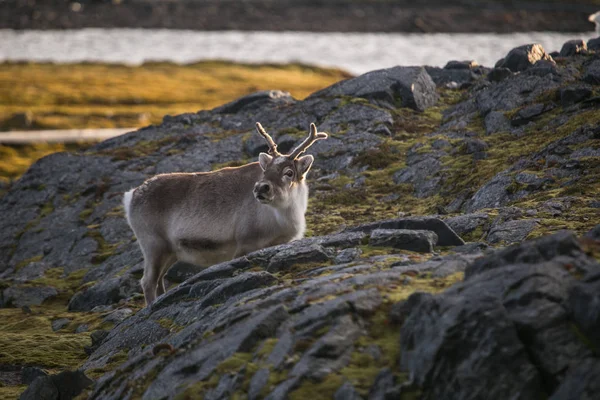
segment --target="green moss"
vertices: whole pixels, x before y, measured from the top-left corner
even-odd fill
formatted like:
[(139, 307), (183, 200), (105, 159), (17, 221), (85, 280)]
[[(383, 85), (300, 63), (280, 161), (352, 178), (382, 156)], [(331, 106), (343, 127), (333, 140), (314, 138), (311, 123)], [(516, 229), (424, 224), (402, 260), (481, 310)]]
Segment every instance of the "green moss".
[(264, 358), (268, 356), (272, 351), (276, 345), (279, 339), (275, 338), (269, 338), (265, 340), (264, 340), (262, 344), (257, 352), (257, 356), (261, 358)]
[(220, 375), (227, 373), (236, 373), (245, 366), (247, 366), (251, 361), (253, 357), (251, 353), (236, 353), (230, 357), (219, 364), (216, 369), (216, 372)]
[(95, 228), (88, 229), (87, 236), (93, 238), (98, 244), (98, 248), (92, 258), (92, 262), (95, 264), (99, 264), (103, 262), (108, 258), (113, 255), (115, 251), (123, 242), (109, 243), (105, 240), (100, 231)]
[(121, 365), (128, 360), (128, 352), (123, 349), (109, 358), (105, 366), (99, 368), (95, 368), (91, 369), (85, 371), (86, 375), (92, 379), (96, 379), (107, 373), (117, 369)]
[(0, 400), (14, 400), (19, 398), (22, 392), (23, 394), (24, 390), (28, 387), (24, 385), (14, 386), (9, 386), (3, 387), (1, 383), (0, 384)]
[(374, 169), (382, 169), (387, 167), (398, 161), (401, 157), (399, 150), (394, 147), (388, 142), (384, 142), (376, 148), (367, 150), (358, 154), (352, 161), (352, 165), (361, 166), (367, 166)]
[(197, 382), (189, 386), (181, 393), (175, 396), (174, 400), (204, 400), (204, 394), (209, 390), (214, 388), (218, 385), (220, 377), (216, 374), (212, 374), (208, 380)]
[(308, 399), (315, 400), (329, 400), (333, 398), (335, 393), (343, 383), (343, 378), (336, 374), (331, 373), (324, 378), (323, 380), (319, 381), (306, 380), (301, 383), (299, 387), (292, 391), (287, 397), (291, 400), (304, 400)]
[(79, 219), (84, 220), (85, 220), (93, 213), (93, 209), (86, 208), (88, 209), (84, 209), (79, 215)]
[(172, 320), (168, 318), (162, 318), (156, 321), (156, 322), (164, 328), (172, 332), (177, 332), (183, 329), (184, 327), (177, 324)]
[(39, 255), (23, 260), (16, 264), (15, 269), (17, 271), (30, 264), (30, 263), (37, 262), (41, 261), (43, 259), (43, 255)]

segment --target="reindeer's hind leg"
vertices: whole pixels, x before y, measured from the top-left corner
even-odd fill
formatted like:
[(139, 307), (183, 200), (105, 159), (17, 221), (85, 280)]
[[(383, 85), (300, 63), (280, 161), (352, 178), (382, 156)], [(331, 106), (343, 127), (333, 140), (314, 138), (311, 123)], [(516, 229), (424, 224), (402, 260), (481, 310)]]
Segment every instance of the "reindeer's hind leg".
[(164, 259), (158, 280), (157, 289), (157, 297), (160, 296), (166, 292), (164, 282), (164, 278), (166, 274), (170, 268), (177, 259), (175, 254), (171, 253), (163, 258)]
[(146, 302), (146, 305), (150, 305), (155, 299), (157, 295), (158, 284), (163, 266), (171, 254), (166, 243), (153, 240), (142, 240), (138, 238), (144, 257), (144, 274), (140, 282), (143, 290)]

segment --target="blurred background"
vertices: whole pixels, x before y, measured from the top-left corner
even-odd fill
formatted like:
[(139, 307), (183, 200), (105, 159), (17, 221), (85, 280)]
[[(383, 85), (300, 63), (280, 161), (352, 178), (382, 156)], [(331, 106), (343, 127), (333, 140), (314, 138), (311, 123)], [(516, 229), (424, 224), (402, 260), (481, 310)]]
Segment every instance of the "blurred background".
[(36, 159), (54, 151), (82, 149), (99, 140), (150, 124), (160, 123), (164, 114), (177, 114), (211, 108), (257, 90), (276, 89), (288, 91), (298, 99), (342, 79), (372, 70), (399, 65), (420, 65), (443, 66), (450, 60), (475, 60), (481, 65), (492, 66), (512, 48), (527, 43), (540, 42), (548, 52), (558, 50), (566, 40), (599, 36), (590, 15), (600, 10), (600, 0), (541, 0), (519, 1), (497, 0), (426, 0), (422, 1), (386, 0), (0, 0), (0, 194)]

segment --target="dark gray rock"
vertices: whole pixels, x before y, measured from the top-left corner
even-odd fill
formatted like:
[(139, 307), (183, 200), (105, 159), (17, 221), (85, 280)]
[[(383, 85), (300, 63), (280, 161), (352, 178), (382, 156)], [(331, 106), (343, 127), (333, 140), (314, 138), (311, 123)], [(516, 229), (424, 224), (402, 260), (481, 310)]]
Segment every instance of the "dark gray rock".
[(78, 395), (85, 389), (93, 384), (93, 381), (86, 376), (82, 371), (65, 371), (58, 374), (50, 376), (41, 376), (35, 379), (27, 389), (20, 395), (20, 400), (69, 400), (74, 398)]
[(509, 131), (511, 127), (510, 121), (505, 117), (504, 113), (497, 111), (490, 111), (484, 119), (484, 123), (486, 131), (486, 134), (490, 135), (495, 133)]
[(452, 250), (453, 251), (460, 254), (480, 254), (484, 251), (490, 247), (485, 243), (481, 242), (471, 242), (473, 243), (468, 243), (464, 245), (460, 246), (453, 247)]
[(20, 396), (18, 400), (59, 400), (59, 392), (51, 378), (48, 376), (41, 376), (36, 378)]
[(107, 315), (103, 320), (103, 322), (107, 322), (115, 324), (117, 324), (121, 322), (133, 314), (133, 310), (129, 308), (122, 308), (124, 309), (119, 309), (112, 312)]
[(479, 189), (469, 201), (465, 211), (472, 212), (485, 208), (496, 208), (508, 203), (511, 199), (507, 190), (514, 180), (510, 176), (502, 174), (498, 174), (494, 178)]
[(587, 85), (573, 85), (565, 87), (560, 89), (559, 93), (560, 97), (561, 105), (565, 106), (569, 106), (580, 102), (588, 98), (592, 95), (592, 90), (591, 86)]
[(420, 198), (429, 196), (438, 191), (437, 185), (440, 180), (436, 175), (441, 170), (442, 164), (435, 155), (431, 154), (410, 161), (408, 166), (394, 173), (392, 180), (397, 184), (408, 183), (413, 184), (415, 189), (415, 195)]
[(169, 269), (165, 277), (171, 282), (180, 283), (186, 280), (195, 275), (199, 272), (206, 268), (206, 267), (196, 265), (189, 263), (178, 261)]
[(354, 388), (351, 383), (346, 381), (335, 393), (334, 400), (362, 400), (362, 398), (358, 392)]
[(70, 319), (64, 318), (60, 318), (55, 320), (51, 322), (52, 329), (53, 331), (57, 331), (67, 326), (71, 321)]
[(90, 334), (91, 344), (91, 346), (88, 346), (84, 347), (86, 354), (90, 355), (101, 345), (103, 340), (107, 337), (109, 332), (105, 330), (99, 329), (101, 330), (96, 330)]
[(37, 279), (43, 277), (45, 272), (49, 269), (53, 267), (52, 265), (44, 262), (32, 262), (18, 270), (14, 275), (14, 281), (18, 283), (23, 283)]
[[(600, 294), (600, 281), (592, 281), (579, 283), (571, 288), (568, 299), (568, 306), (574, 321), (582, 336), (596, 347), (600, 346), (600, 337), (598, 334), (600, 327)], [(597, 279), (600, 275), (600, 270), (596, 270), (596, 275), (591, 277), (591, 279)]]
[(30, 385), (36, 378), (40, 377), (44, 377), (48, 375), (48, 373), (40, 368), (26, 366), (28, 367), (24, 367), (21, 371), (21, 383), (25, 385)]
[(600, 365), (597, 358), (590, 358), (577, 365), (571, 369), (565, 379), (555, 392), (549, 398), (549, 400), (592, 400), (596, 398), (600, 392)]
[(466, 154), (475, 154), (484, 153), (490, 146), (484, 141), (479, 139), (467, 138), (463, 142), (463, 149)]
[(499, 68), (507, 68), (514, 72), (523, 71), (531, 67), (541, 60), (545, 60), (552, 61), (552, 58), (548, 55), (540, 44), (532, 44), (528, 45), (520, 46), (511, 50), (507, 55), (496, 67)]
[(592, 50), (596, 51), (600, 50), (600, 37), (596, 37), (598, 38), (593, 38), (589, 40), (588, 39), (587, 46), (588, 50)]
[(292, 104), (295, 100), (291, 97), (289, 93), (277, 90), (269, 90), (265, 91), (259, 91), (240, 98), (224, 105), (216, 108), (213, 111), (217, 113), (226, 114), (233, 114), (238, 113), (241, 111), (255, 110), (266, 106), (274, 105), (278, 106)]
[(487, 78), (492, 82), (499, 82), (512, 75), (513, 73), (509, 68), (501, 67), (496, 67), (498, 68), (494, 68), (488, 73)]
[(461, 87), (464, 85), (468, 85), (477, 80), (480, 76), (486, 72), (486, 69), (482, 67), (475, 67), (471, 69), (465, 68), (466, 69), (454, 68), (450, 69), (444, 68), (426, 66), (425, 68), (427, 72), (438, 87), (455, 84), (457, 88)]
[(272, 257), (269, 263), (268, 271), (273, 272), (283, 270), (296, 264), (307, 263), (315, 263), (328, 262), (332, 254), (324, 249), (321, 245), (315, 244), (301, 247), (294, 247), (280, 251)]
[(13, 287), (6, 288), (2, 293), (2, 298), (0, 298), (0, 307), (7, 307), (11, 306), (16, 307), (32, 306), (34, 305), (39, 306), (45, 301), (58, 295), (58, 291), (52, 287)]
[(573, 39), (575, 40), (570, 40), (564, 43), (560, 51), (560, 57), (568, 57), (588, 52), (587, 51), (587, 47), (586, 42), (580, 39)]
[[(483, 90), (476, 92), (471, 100), (474, 104), (481, 115), (485, 116), (492, 111), (512, 111), (516, 109), (539, 101), (540, 96), (560, 87), (560, 80), (556, 79), (554, 74), (527, 74), (519, 73), (508, 78)], [(463, 106), (459, 105), (455, 106), (458, 111)]]
[(438, 99), (435, 84), (423, 67), (392, 67), (394, 68), (380, 70), (367, 73), (358, 77), (342, 81), (327, 88), (313, 94), (308, 98), (323, 97), (352, 96), (365, 98), (383, 107), (392, 108), (399, 102), (403, 107), (408, 107), (422, 111), (434, 105)]
[(437, 242), (437, 236), (433, 231), (415, 230), (393, 229), (376, 229), (371, 232), (369, 244), (372, 246), (383, 246), (406, 250), (421, 252), (432, 252), (434, 247)]
[(585, 234), (584, 237), (589, 238), (596, 240), (600, 240), (600, 224), (598, 225), (597, 225)]
[(91, 386), (94, 382), (85, 375), (83, 371), (79, 370), (75, 371), (65, 371), (55, 375), (50, 376), (59, 393), (59, 400), (67, 399), (71, 399), (77, 396), (85, 389)]
[(509, 244), (523, 241), (539, 224), (538, 220), (525, 219), (523, 220), (514, 220), (505, 222), (491, 227), (487, 237), (487, 241), (492, 244), (499, 243), (505, 243)]
[(517, 112), (515, 116), (511, 120), (511, 125), (515, 126), (519, 126), (524, 125), (530, 122), (537, 117), (550, 110), (553, 107), (543, 104), (535, 104), (525, 107)]
[(467, 268), (465, 272), (465, 280), (485, 271), (501, 267), (502, 265), (529, 263), (533, 264), (545, 262), (561, 255), (566, 255), (577, 258), (584, 253), (577, 239), (573, 233), (566, 231), (562, 231), (553, 235), (529, 241), (523, 244), (511, 246), (505, 249), (488, 256), (482, 258), (476, 261)]
[[(432, 398), (439, 398), (445, 391), (446, 383), (452, 380), (463, 383), (455, 391), (456, 398), (468, 398), (465, 394), (485, 391), (487, 398), (517, 398), (520, 392), (530, 395), (519, 398), (533, 398), (542, 390), (538, 371), (529, 361), (525, 348), (521, 343), (515, 329), (498, 300), (488, 297), (478, 298), (478, 303), (466, 302), (447, 302), (429, 295), (414, 295), (408, 300), (414, 304), (401, 330), (401, 367), (411, 373), (417, 384), (425, 387)], [(481, 378), (474, 382), (469, 382), (465, 372), (469, 370), (470, 357), (476, 359)], [(452, 355), (450, 350), (439, 353), (444, 349), (457, 349)], [(511, 385), (503, 385), (499, 382), (511, 382)], [(440, 356), (445, 360), (440, 366)]]
[(583, 80), (588, 83), (594, 85), (600, 85), (600, 60), (594, 60), (586, 67), (583, 76)]
[(375, 381), (369, 393), (369, 400), (387, 400), (388, 397), (386, 396), (387, 392), (393, 389), (395, 385), (395, 378), (392, 372), (389, 368), (383, 368), (378, 374), (375, 379)]
[(359, 258), (362, 253), (362, 251), (358, 248), (348, 248), (343, 250), (339, 253), (337, 255), (335, 258), (335, 263), (337, 264), (341, 264), (348, 263), (355, 260), (355, 259)]
[(449, 225), (449, 227), (459, 235), (464, 235), (472, 232), (476, 229), (480, 227), (484, 227), (488, 223), (489, 219), (488, 215), (484, 213), (474, 213), (470, 214), (465, 214), (454, 217), (449, 218), (444, 220), (445, 223)]
[(365, 232), (369, 233), (376, 229), (395, 229), (420, 230), (433, 231), (438, 237), (437, 245), (442, 246), (452, 246), (463, 245), (464, 241), (444, 222), (438, 218), (432, 217), (412, 217), (408, 218), (403, 218), (374, 222), (347, 229), (351, 232)]
[(123, 275), (125, 276), (108, 279), (100, 282), (90, 287), (83, 291), (76, 293), (71, 299), (69, 303), (69, 311), (88, 311), (99, 305), (108, 305), (118, 303), (121, 299), (125, 299), (136, 293), (141, 293), (141, 288), (138, 280), (130, 275)]
[(468, 69), (472, 69), (478, 67), (479, 65), (476, 61), (472, 60), (468, 61), (462, 61), (450, 60), (444, 67), (444, 69), (450, 69), (448, 70), (456, 69), (461, 70)]
[(269, 369), (265, 368), (262, 368), (255, 373), (251, 379), (248, 391), (248, 399), (252, 400), (260, 398), (260, 394), (264, 387), (268, 382), (270, 374)]
[(88, 331), (89, 329), (89, 325), (85, 324), (81, 324), (76, 328), (75, 333), (83, 333)]

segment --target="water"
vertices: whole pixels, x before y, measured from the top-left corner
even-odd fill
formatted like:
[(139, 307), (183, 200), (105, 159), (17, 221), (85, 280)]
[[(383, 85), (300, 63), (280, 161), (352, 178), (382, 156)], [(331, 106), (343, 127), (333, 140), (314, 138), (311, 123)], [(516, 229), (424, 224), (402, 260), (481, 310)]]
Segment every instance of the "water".
[(67, 31), (22, 31), (0, 30), (0, 61), (12, 60), (68, 62), (94, 61), (133, 64), (160, 60), (181, 63), (217, 59), (255, 63), (269, 62), (274, 63), (299, 62), (316, 65), (338, 67), (356, 74), (397, 65), (420, 65), (443, 66), (448, 60), (477, 60), (481, 65), (492, 66), (511, 49), (517, 46), (530, 43), (541, 43), (548, 52), (559, 50), (565, 41), (579, 38), (587, 40), (597, 34), (539, 32), (504, 34), (438, 34), (366, 33), (252, 32), (230, 31), (207, 32), (176, 30), (110, 29), (86, 29)]

